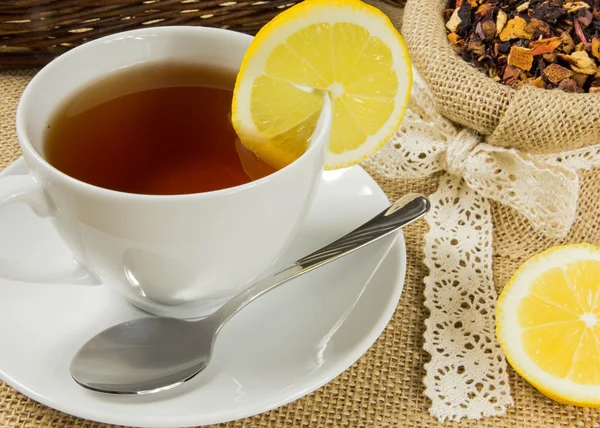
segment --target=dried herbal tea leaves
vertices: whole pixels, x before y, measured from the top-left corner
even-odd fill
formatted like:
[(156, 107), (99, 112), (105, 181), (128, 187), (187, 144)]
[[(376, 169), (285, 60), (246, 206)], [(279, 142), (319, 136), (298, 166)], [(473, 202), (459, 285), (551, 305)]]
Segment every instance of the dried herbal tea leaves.
[(600, 0), (450, 0), (449, 7), (444, 13), (449, 42), (462, 58), (487, 74), (490, 78), (516, 88), (529, 84), (541, 88), (553, 89), (557, 88), (571, 92), (580, 92), (600, 93)]

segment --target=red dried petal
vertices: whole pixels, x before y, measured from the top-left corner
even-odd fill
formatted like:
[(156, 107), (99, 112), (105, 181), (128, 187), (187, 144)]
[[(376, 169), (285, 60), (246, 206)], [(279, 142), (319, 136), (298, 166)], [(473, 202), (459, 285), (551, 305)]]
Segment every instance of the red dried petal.
[(580, 23), (578, 19), (574, 19), (573, 22), (576, 34), (584, 45), (588, 48), (590, 47), (590, 46), (584, 34)]

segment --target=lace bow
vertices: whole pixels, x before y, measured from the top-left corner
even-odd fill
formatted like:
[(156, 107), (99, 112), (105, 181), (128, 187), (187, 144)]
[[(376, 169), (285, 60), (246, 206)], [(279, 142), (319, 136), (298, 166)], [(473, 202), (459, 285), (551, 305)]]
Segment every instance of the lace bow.
[(390, 178), (406, 179), (423, 178), (435, 173), (441, 173), (437, 191), (431, 195), (432, 211), (425, 217), (430, 229), (426, 235), (424, 260), (430, 273), (425, 279), (425, 306), (431, 311), (426, 326), (424, 349), (431, 355), (431, 361), (426, 365), (425, 394), (433, 401), (429, 412), (441, 421), (502, 415), (512, 403), (506, 370), (506, 362), (495, 336), (494, 313), (496, 298), (492, 268), (492, 221), (489, 199), (495, 200), (516, 210), (528, 218), (534, 227), (550, 237), (564, 237), (569, 231), (576, 217), (579, 188), (578, 170), (600, 166), (600, 145), (554, 155), (533, 155), (484, 143), (478, 135), (466, 129), (460, 130), (435, 110), (431, 95), (417, 72), (413, 71), (414, 77), (412, 96), (402, 126), (385, 147), (367, 161), (369, 167)]
[[(459, 131), (453, 128), (453, 132), (438, 132), (438, 138), (426, 142), (419, 138), (405, 138), (401, 135), (395, 135), (396, 144), (402, 143), (402, 151), (405, 156), (405, 164), (401, 166), (398, 176), (404, 178), (422, 178), (439, 171), (444, 171), (453, 176), (462, 178), (469, 187), (483, 196), (499, 202), (516, 210), (529, 219), (534, 227), (550, 237), (557, 238), (564, 237), (569, 231), (575, 219), (579, 192), (579, 179), (576, 169), (587, 169), (600, 164), (597, 147), (576, 150), (558, 155), (532, 155), (515, 150), (498, 147), (483, 143), (478, 135), (467, 129)], [(426, 127), (436, 126), (436, 122), (430, 122), (414, 116), (407, 118), (403, 125), (405, 132), (413, 132), (417, 135)], [(592, 152), (595, 156), (583, 156)]]

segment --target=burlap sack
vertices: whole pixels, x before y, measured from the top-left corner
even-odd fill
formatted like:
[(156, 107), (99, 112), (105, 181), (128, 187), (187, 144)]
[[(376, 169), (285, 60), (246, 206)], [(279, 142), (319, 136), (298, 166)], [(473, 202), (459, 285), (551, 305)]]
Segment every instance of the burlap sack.
[[(447, 0), (409, 0), (406, 5), (402, 30), (413, 64), (428, 84), (439, 112), (453, 121), (481, 133), (486, 143), (519, 150), (530, 153), (557, 153), (593, 145), (600, 144), (600, 96), (596, 94), (573, 94), (558, 90), (547, 90), (529, 86), (516, 90), (494, 81), (459, 57), (448, 42), (442, 12), (447, 6)], [(513, 210), (497, 203), (493, 204), (495, 252), (498, 256), (521, 260), (524, 256), (533, 254), (553, 245), (569, 242), (583, 242), (600, 243), (600, 203), (597, 198), (600, 191), (600, 169), (580, 173), (581, 187), (577, 219), (569, 235), (561, 240), (547, 238), (543, 233), (535, 231), (527, 219)]]
[(406, 5), (402, 32), (414, 65), (424, 78), (433, 94), (438, 111), (453, 121), (477, 131), (486, 137), (486, 142), (493, 145), (514, 148), (532, 153), (554, 153), (600, 143), (600, 96), (596, 94), (575, 94), (557, 90), (547, 90), (529, 86), (516, 90), (494, 81), (459, 57), (448, 42), (442, 12), (447, 6), (447, 0), (409, 0)]
[(494, 239), (494, 249), (497, 256), (513, 260), (522, 260), (526, 257), (540, 252), (552, 246), (561, 244), (586, 242), (596, 245), (600, 245), (600, 169), (594, 169), (589, 171), (583, 171), (579, 173), (581, 183), (577, 216), (574, 224), (568, 236), (563, 239), (551, 239), (542, 233), (534, 230), (528, 220), (518, 213), (507, 207), (497, 203), (493, 203)]

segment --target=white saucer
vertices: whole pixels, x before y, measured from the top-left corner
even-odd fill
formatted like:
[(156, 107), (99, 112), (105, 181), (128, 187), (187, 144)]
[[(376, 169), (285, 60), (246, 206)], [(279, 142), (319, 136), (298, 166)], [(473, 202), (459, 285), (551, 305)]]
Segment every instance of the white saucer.
[[(246, 308), (224, 328), (217, 341), (213, 358), (207, 370), (182, 386), (161, 394), (140, 397), (110, 396), (84, 390), (70, 378), (68, 370), (71, 357), (88, 338), (111, 325), (144, 315), (103, 286), (64, 285), (59, 282), (29, 283), (0, 279), (0, 337), (2, 344), (0, 355), (0, 378), (22, 393), (48, 406), (79, 417), (112, 424), (151, 427), (193, 426), (219, 423), (250, 416), (284, 405), (313, 391), (336, 377), (357, 360), (375, 341), (391, 318), (401, 294), (405, 272), (405, 244), (402, 234), (376, 243), (279, 288)], [(300, 234), (281, 262), (290, 262), (346, 233), (386, 207), (389, 203), (383, 192), (367, 173), (357, 166), (349, 169), (325, 173), (316, 199)], [(32, 271), (50, 277), (70, 264), (70, 255), (47, 220), (38, 219), (26, 206), (12, 205), (0, 209), (0, 258), (5, 266), (11, 262), (12, 269)], [(0, 175), (25, 173), (23, 160), (18, 160)]]

